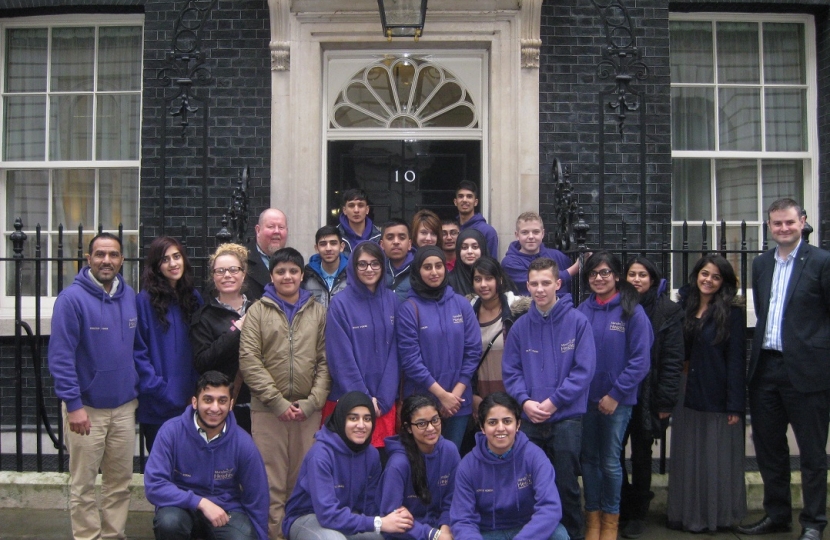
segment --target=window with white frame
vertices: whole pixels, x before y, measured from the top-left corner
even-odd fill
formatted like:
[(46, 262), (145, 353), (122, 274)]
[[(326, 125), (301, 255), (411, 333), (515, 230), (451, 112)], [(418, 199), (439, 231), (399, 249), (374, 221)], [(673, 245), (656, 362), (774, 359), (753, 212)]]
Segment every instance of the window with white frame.
[[(138, 225), (142, 79), (143, 17), (95, 17), (95, 23), (88, 17), (62, 17), (11, 19), (0, 24), (0, 182), (6, 205), (2, 222), (6, 258), (13, 255), (11, 236), (15, 219), (21, 218), (27, 236), (24, 257), (35, 256), (35, 226), (41, 225), (41, 256), (53, 259), (59, 255), (58, 229), (63, 225), (63, 257), (77, 257), (80, 241), (83, 253), (98, 228), (117, 234), (119, 226), (123, 227), (125, 257), (138, 256)], [(58, 294), (58, 262), (47, 262), (42, 265), (41, 294), (52, 296)], [(27, 263), (23, 278), (23, 295), (35, 295), (34, 264)], [(15, 273), (13, 263), (4, 264), (5, 280), (4, 296), (14, 295)], [(63, 264), (64, 287), (73, 281), (78, 266), (74, 261)], [(123, 269), (129, 283), (137, 284), (136, 265), (128, 262)], [(79, 238), (78, 227), (83, 226), (83, 238)]]
[[(682, 224), (687, 222), (689, 247), (696, 250), (702, 243), (702, 223), (707, 223), (707, 239), (710, 250), (719, 248), (721, 235), (721, 220), (725, 221), (727, 250), (741, 250), (741, 222), (747, 224), (747, 249), (759, 249), (767, 205), (780, 197), (791, 197), (801, 202), (808, 211), (815, 208), (814, 178), (817, 171), (816, 80), (814, 23), (811, 16), (739, 14), (672, 14), (670, 22), (671, 101), (672, 105), (672, 221), (674, 250), (682, 247)], [(673, 286), (678, 287), (684, 283), (679, 257), (674, 257)], [(736, 272), (740, 269), (739, 255), (729, 255)]]

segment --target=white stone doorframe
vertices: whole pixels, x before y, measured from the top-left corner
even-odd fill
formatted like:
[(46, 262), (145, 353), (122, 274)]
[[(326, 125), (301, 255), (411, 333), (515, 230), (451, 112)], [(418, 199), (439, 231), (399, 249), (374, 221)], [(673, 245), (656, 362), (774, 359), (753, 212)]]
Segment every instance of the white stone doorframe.
[(423, 37), (417, 44), (407, 39), (396, 39), (390, 43), (382, 35), (376, 0), (268, 0), (271, 19), (272, 116), (271, 129), (271, 205), (285, 211), (289, 218), (289, 243), (306, 255), (313, 253), (314, 233), (324, 220), (321, 211), (325, 185), (325, 172), (322, 158), (326, 135), (322, 129), (324, 118), (323, 53), (327, 50), (350, 49), (373, 51), (436, 49), (483, 49), (489, 52), (489, 91), (488, 147), (483, 149), (490, 177), (482, 179), (483, 199), (489, 207), (480, 209), (500, 234), (500, 248), (502, 256), (513, 237), (515, 219), (523, 210), (539, 211), (539, 66), (541, 0), (430, 0)]

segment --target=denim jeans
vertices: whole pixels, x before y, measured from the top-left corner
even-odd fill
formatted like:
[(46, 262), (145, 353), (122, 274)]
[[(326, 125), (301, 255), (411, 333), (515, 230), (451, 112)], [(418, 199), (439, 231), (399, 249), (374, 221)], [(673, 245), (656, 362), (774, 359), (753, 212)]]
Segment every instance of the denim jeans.
[(454, 443), (459, 450), (460, 451), (468, 423), (471, 415), (456, 415), (449, 418), (442, 418), (442, 436), (446, 439)]
[(309, 514), (298, 518), (292, 523), (288, 537), (289, 540), (382, 540), (382, 536), (373, 532), (368, 532), (358, 533), (351, 535), (346, 535), (335, 530), (329, 529), (322, 527), (314, 514)]
[(177, 507), (162, 507), (157, 509), (152, 523), (156, 540), (188, 540), (193, 537), (204, 538), (211, 540), (257, 540), (258, 536), (249, 518), (245, 513), (236, 511), (231, 512), (229, 522), (221, 527), (213, 527), (201, 511), (193, 511)]
[(619, 514), (621, 485), (623, 473), (619, 457), (622, 447), (622, 440), (631, 415), (632, 406), (618, 405), (614, 413), (606, 415), (599, 411), (596, 403), (589, 403), (587, 412), (583, 417), (583, 430), (581, 459), (586, 511), (600, 511), (610, 514)]
[(555, 481), (562, 504), (562, 523), (572, 539), (582, 538), (583, 518), (581, 503), (581, 494), (578, 479), (580, 472), (580, 458), (583, 428), (581, 415), (556, 422), (535, 424), (527, 420), (522, 422), (521, 429), (531, 441), (544, 450), (555, 470)]
[[(521, 532), (521, 528), (515, 528), (515, 529), (481, 532), (482, 540), (512, 540)], [(556, 528), (553, 534), (547, 539), (542, 540), (569, 540), (569, 536), (565, 528), (561, 522)]]

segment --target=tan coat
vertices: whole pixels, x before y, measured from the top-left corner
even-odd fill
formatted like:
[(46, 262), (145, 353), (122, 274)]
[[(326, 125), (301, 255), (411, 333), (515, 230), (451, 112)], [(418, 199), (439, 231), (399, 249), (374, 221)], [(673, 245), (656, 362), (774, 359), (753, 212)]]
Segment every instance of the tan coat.
[(252, 306), (247, 312), (240, 339), (240, 369), (252, 395), (251, 408), (255, 411), (269, 411), (278, 416), (286, 412), (292, 403), (296, 403), (307, 417), (323, 408), (331, 387), (331, 380), (325, 356), (325, 337), (326, 309), (313, 299), (309, 299), (295, 315), (289, 329), (287, 314), (270, 298), (264, 298)]

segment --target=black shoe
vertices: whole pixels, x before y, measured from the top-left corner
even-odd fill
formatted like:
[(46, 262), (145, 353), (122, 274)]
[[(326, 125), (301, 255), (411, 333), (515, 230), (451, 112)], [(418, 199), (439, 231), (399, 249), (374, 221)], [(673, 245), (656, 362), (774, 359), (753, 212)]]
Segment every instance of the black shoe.
[(802, 534), (798, 540), (821, 540), (822, 536), (822, 532), (816, 529), (804, 528), (802, 530)]
[(621, 534), (623, 538), (636, 539), (640, 537), (644, 532), (644, 521), (637, 519), (633, 519), (628, 522), (625, 525), (621, 530)]
[(778, 523), (774, 521), (767, 515), (766, 515), (758, 521), (744, 526), (738, 526), (736, 529), (738, 533), (748, 535), (758, 535), (781, 532), (789, 532), (792, 530), (792, 526), (790, 522)]

